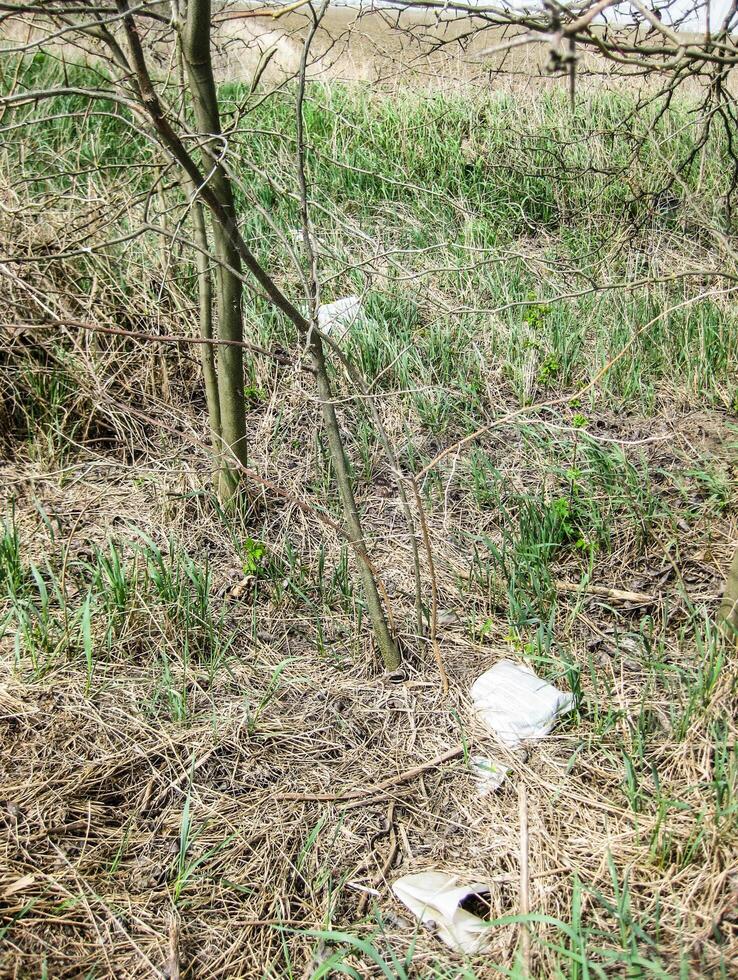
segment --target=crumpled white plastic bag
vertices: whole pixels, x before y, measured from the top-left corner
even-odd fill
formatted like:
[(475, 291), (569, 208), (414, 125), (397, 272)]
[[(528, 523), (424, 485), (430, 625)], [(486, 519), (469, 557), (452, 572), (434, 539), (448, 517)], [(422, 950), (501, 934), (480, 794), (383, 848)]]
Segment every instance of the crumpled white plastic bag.
[(489, 888), (483, 884), (459, 885), (457, 876), (435, 870), (403, 876), (392, 884), (392, 889), (397, 898), (424, 924), (435, 926), (438, 937), (454, 950), (468, 955), (480, 952), (488, 946), (490, 935), (489, 925), (472, 913), (460, 907), (460, 903), (470, 895), (489, 895)]
[(573, 709), (575, 700), (572, 694), (563, 692), (539, 677), (529, 668), (506, 659), (499, 662), (479, 677), (471, 687), (471, 697), (481, 718), (502, 743), (513, 749), (518, 748), (525, 741), (542, 738), (552, 730), (559, 716)]
[(362, 306), (360, 298), (356, 296), (349, 296), (337, 300), (332, 303), (319, 306), (318, 311), (318, 326), (321, 332), (327, 335), (337, 332), (339, 328), (344, 328), (343, 333), (347, 332), (354, 324), (362, 313)]

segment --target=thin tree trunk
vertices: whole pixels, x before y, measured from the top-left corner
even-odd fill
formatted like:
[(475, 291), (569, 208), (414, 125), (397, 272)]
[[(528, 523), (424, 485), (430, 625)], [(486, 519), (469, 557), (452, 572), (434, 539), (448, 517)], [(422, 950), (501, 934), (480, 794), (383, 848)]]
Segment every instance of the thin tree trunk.
[[(202, 149), (205, 168), (209, 173), (208, 183), (231, 223), (235, 224), (235, 210), (232, 186), (226, 171), (218, 159), (221, 130), (216, 88), (213, 75), (210, 48), (211, 0), (189, 0), (183, 42), (184, 58), (199, 132), (207, 142)], [(218, 262), (216, 274), (218, 313), (218, 334), (221, 339), (239, 341), (243, 340), (241, 264), (241, 258), (228, 229), (218, 214), (212, 213), (213, 246)], [(226, 449), (231, 451), (244, 466), (248, 462), (243, 384), (243, 350), (236, 345), (225, 345), (218, 348), (218, 390), (220, 435)], [(225, 499), (232, 498), (238, 481), (237, 471), (227, 465), (227, 456), (223, 456), (224, 464), (221, 470), (220, 492)]]
[[(347, 530), (354, 547), (361, 557), (368, 557), (359, 514), (354, 496), (352, 484), (337, 417), (321, 339), (317, 333), (313, 331), (310, 341), (310, 351), (321, 401), (321, 407), (330, 453), (343, 510)], [(369, 614), (383, 661), (388, 670), (396, 670), (400, 665), (401, 660), (398, 648), (389, 630), (375, 580), (368, 564), (361, 560), (359, 566)]]
[[(404, 485), (404, 479), (399, 460), (393, 448), (372, 394), (359, 371), (355, 369), (348, 358), (331, 338), (327, 337), (327, 341), (331, 349), (342, 365), (351, 383), (355, 385), (362, 397), (363, 404), (368, 410), (377, 429), (378, 437), (394, 477), (410, 537), (410, 545), (413, 558), (415, 585), (416, 632), (419, 640), (425, 635), (420, 556), (414, 520)], [(409, 478), (420, 514), (423, 508), (412, 473)], [(431, 574), (431, 581), (435, 580), (434, 565), (431, 549), (427, 548), (426, 553)]]
[[(196, 251), (196, 262), (198, 278), (199, 312), (200, 334), (204, 339), (213, 340), (212, 309), (213, 299), (212, 283), (205, 216), (201, 203), (195, 199), (192, 210), (194, 239), (198, 247)], [(219, 389), (215, 361), (214, 344), (202, 344), (200, 354), (207, 402), (212, 445), (215, 452), (222, 456), (222, 436), (219, 397)]]
[[(182, 179), (183, 191), (192, 198), (193, 239), (197, 247), (195, 261), (197, 272), (199, 311), (199, 331), (201, 338), (210, 341), (214, 340), (213, 325), (213, 303), (212, 270), (208, 238), (206, 214), (198, 195), (198, 187), (186, 174)], [(212, 449), (218, 458), (218, 475), (215, 482), (217, 491), (220, 481), (219, 473), (222, 466), (223, 449), (218, 380), (215, 358), (215, 344), (208, 343), (200, 345), (200, 356), (205, 390)], [(186, 94), (187, 88), (181, 27), (184, 17), (184, 4), (171, 4), (178, 35), (176, 52), (183, 117), (186, 112)]]
[[(297, 151), (296, 166), (299, 189), (303, 244), (309, 268), (308, 282), (310, 311), (307, 338), (321, 401), (321, 409), (347, 530), (354, 545), (363, 557), (368, 557), (364, 537), (336, 412), (322, 341), (317, 329), (320, 289), (317, 254), (314, 248), (310, 221), (305, 163), (305, 132), (303, 112), (308, 57), (312, 41), (330, 0), (323, 0), (318, 12), (313, 12), (313, 22), (305, 38), (300, 65), (296, 106)], [(396, 670), (400, 665), (399, 650), (389, 630), (375, 580), (368, 564), (362, 561), (360, 567), (369, 614), (385, 666), (390, 670)]]

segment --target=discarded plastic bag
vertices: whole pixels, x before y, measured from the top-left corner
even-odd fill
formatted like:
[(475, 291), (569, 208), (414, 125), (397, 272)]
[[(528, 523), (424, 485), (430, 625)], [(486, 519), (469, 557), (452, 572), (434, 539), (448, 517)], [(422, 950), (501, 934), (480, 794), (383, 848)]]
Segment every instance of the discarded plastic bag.
[(469, 761), (476, 778), (479, 795), (486, 796), (500, 788), (506, 779), (509, 770), (508, 766), (498, 760), (484, 756), (472, 756)]
[(332, 303), (319, 306), (318, 311), (318, 327), (323, 334), (330, 335), (338, 330), (339, 326), (345, 328), (344, 332), (351, 328), (362, 312), (361, 300), (356, 296), (350, 296), (339, 299)]
[(470, 955), (484, 950), (489, 942), (489, 925), (482, 919), (463, 906), (463, 902), (480, 904), (479, 896), (489, 895), (489, 888), (483, 884), (459, 885), (457, 877), (443, 872), (429, 871), (404, 876), (393, 883), (392, 889), (397, 898), (424, 924), (435, 927), (438, 937), (454, 950)]
[(575, 703), (573, 695), (560, 691), (552, 685), (538, 677), (531, 669), (508, 660), (502, 660), (479, 677), (471, 687), (471, 697), (483, 721), (497, 736), (502, 743), (513, 749), (519, 747), (524, 741), (542, 738), (551, 731), (559, 715), (570, 711)]

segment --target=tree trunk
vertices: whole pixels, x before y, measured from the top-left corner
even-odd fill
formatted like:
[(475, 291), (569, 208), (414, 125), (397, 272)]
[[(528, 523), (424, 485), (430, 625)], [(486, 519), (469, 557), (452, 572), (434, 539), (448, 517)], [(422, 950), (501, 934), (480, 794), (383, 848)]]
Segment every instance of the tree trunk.
[[(195, 200), (192, 211), (195, 241), (198, 247), (196, 258), (198, 281), (200, 335), (204, 339), (213, 340), (212, 311), (212, 283), (207, 234), (204, 210), (200, 202)], [(201, 362), (206, 394), (212, 445), (215, 452), (220, 456), (223, 452), (218, 379), (216, 369), (214, 348), (213, 344), (201, 344)]]
[(299, 330), (305, 333), (315, 373), (331, 460), (334, 468), (348, 534), (361, 560), (359, 564), (370, 618), (384, 663), (388, 670), (396, 670), (400, 665), (400, 654), (388, 626), (369, 559), (336, 412), (321, 338), (317, 330), (320, 291), (317, 256), (313, 246), (309, 214), (307, 182), (305, 168), (305, 133), (303, 113), (308, 55), (311, 43), (330, 0), (324, 0), (317, 13), (313, 11), (313, 23), (305, 38), (300, 65), (296, 110), (297, 136), (296, 166), (300, 195), (301, 215), (304, 250), (309, 264), (308, 285), (310, 312), (308, 320), (294, 321)]
[[(315, 332), (311, 334), (310, 348), (321, 404), (321, 408), (332, 462), (335, 470), (336, 480), (343, 509), (347, 532), (361, 558), (368, 559), (361, 523), (354, 495), (347, 461), (342, 441), (321, 340)], [(385, 666), (391, 671), (399, 668), (401, 660), (398, 648), (389, 630), (375, 580), (367, 561), (360, 561), (359, 566), (370, 618)]]
[[(195, 112), (196, 124), (202, 138), (208, 140), (203, 147), (204, 171), (209, 174), (208, 183), (226, 216), (236, 225), (233, 191), (228, 175), (218, 159), (221, 131), (218, 104), (210, 51), (211, 0), (189, 0), (183, 42), (184, 58)], [(229, 451), (246, 467), (248, 463), (243, 382), (243, 349), (231, 343), (218, 348), (218, 391), (220, 435), (222, 439), (223, 459), (220, 482), (220, 494), (226, 501), (234, 495), (238, 481), (238, 470), (227, 463)], [(216, 272), (218, 317), (218, 335), (222, 340), (239, 341), (243, 340), (241, 262), (240, 254), (233, 243), (231, 234), (219, 215), (211, 212), (214, 248), (218, 263)]]

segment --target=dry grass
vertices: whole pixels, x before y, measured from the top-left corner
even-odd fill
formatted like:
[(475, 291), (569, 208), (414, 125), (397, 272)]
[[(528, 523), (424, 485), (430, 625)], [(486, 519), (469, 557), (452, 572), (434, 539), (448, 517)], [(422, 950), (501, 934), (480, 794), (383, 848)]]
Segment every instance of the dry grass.
[[(62, 649), (46, 675), (34, 678), (14, 659), (12, 635), (5, 635), (2, 699), (3, 976), (149, 976), (166, 969), (174, 918), (177, 959), (189, 976), (311, 976), (336, 945), (307, 934), (310, 929), (346, 931), (402, 958), (412, 942), (414, 975), (462, 975), (431, 934), (416, 932), (386, 888), (398, 874), (433, 867), (490, 883), (493, 916), (515, 915), (518, 905), (517, 782), (525, 780), (529, 803), (532, 911), (569, 924), (574, 878), (586, 888), (579, 920), (617, 950), (620, 931), (641, 929), (657, 943), (652, 953), (668, 976), (678, 961), (704, 976), (727, 969), (736, 951), (734, 837), (708, 819), (715, 719), (727, 722), (725, 745), (735, 744), (735, 663), (726, 662), (703, 708), (695, 712), (683, 738), (673, 735), (675, 701), (640, 651), (618, 646), (617, 634), (644, 611), (622, 603), (559, 596), (557, 615), (565, 627), (567, 659), (583, 668), (583, 712), (534, 749), (500, 793), (482, 800), (461, 757), (374, 798), (372, 787), (461, 743), (481, 752), (493, 748), (489, 736), (474, 721), (466, 694), (473, 679), (500, 656), (511, 654), (503, 619), (452, 572), (468, 570), (468, 557), (448, 547), (448, 521), (471, 519), (461, 504), (432, 518), (444, 607), (458, 609), (460, 620), (442, 631), (442, 647), (452, 691), (442, 698), (430, 653), (408, 663), (408, 680), (397, 687), (378, 676), (369, 636), (342, 609), (315, 609), (322, 627), (297, 602), (276, 601), (273, 581), (240, 592), (241, 561), (207, 499), (186, 500), (186, 493), (207, 483), (207, 461), (201, 453), (184, 459), (176, 443), (140, 446), (136, 465), (111, 465), (109, 456), (88, 450), (58, 473), (20, 459), (2, 469), (5, 489), (14, 500), (25, 560), (67, 560), (67, 599), (74, 606), (81, 560), (112, 537), (122, 542), (131, 523), (158, 540), (171, 533), (212, 568), (212, 603), (222, 602), (229, 651), (216, 668), (184, 659), (177, 628), (141, 598), (116, 649), (97, 655), (91, 691), (78, 657)], [(679, 639), (679, 623), (694, 602), (712, 605), (728, 555), (728, 526), (683, 537), (677, 576), (656, 542), (634, 565), (625, 552), (610, 559), (610, 585), (642, 588), (656, 597), (648, 611), (664, 631), (667, 664), (688, 671), (700, 654)], [(403, 551), (393, 547), (394, 504), (366, 490), (362, 504), (384, 536), (376, 551), (401, 621), (411, 623), (411, 607), (401, 588), (409, 573)], [(326, 536), (274, 500), (263, 500), (258, 533), (278, 553), (280, 536), (298, 543), (307, 565)], [(643, 809), (634, 813), (624, 793), (621, 750), (634, 750), (644, 711), (650, 712)], [(494, 928), (490, 960), (511, 965), (519, 938), (518, 925)], [(539, 944), (563, 939), (554, 926), (535, 925), (533, 974), (550, 975), (551, 953)], [(186, 720), (172, 721), (162, 695), (162, 651), (166, 651), (171, 689), (185, 691)], [(509, 454), (508, 479), (523, 484), (532, 475), (512, 436), (498, 436), (498, 445)], [(672, 444), (697, 439), (700, 429), (691, 416), (658, 422)], [(281, 799), (282, 794), (342, 793), (364, 791), (365, 798), (335, 804)], [(377, 971), (360, 949), (344, 957), (364, 977)], [(470, 623), (492, 612), (494, 622), (481, 641), (471, 637)], [(366, 886), (380, 892), (368, 915), (356, 911)], [(653, 856), (660, 835), (669, 837), (665, 865)], [(39, 503), (58, 531), (52, 543), (39, 516)], [(628, 909), (613, 913), (617, 888), (628, 893)], [(325, 568), (339, 562), (338, 543), (331, 543)], [(699, 426), (721, 424), (718, 416), (700, 413)], [(399, 844), (389, 867), (390, 832)], [(667, 801), (668, 820), (650, 800)], [(487, 976), (486, 959), (468, 969)], [(595, 663), (597, 688), (585, 669)]]

